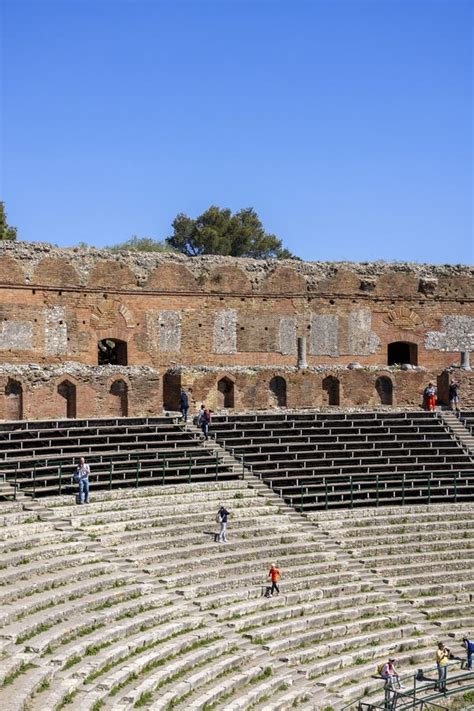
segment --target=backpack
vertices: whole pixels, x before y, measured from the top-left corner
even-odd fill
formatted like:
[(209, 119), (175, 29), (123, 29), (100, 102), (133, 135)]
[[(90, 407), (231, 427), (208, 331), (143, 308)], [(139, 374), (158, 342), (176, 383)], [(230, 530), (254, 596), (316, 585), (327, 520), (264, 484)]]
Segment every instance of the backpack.
[(376, 674), (379, 676), (381, 676), (386, 663), (384, 662), (379, 664), (378, 664), (376, 668)]

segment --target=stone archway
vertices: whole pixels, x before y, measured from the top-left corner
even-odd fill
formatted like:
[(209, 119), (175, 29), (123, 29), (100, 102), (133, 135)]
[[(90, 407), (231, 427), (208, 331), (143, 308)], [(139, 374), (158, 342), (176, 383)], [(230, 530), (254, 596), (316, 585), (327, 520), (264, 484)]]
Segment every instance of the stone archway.
[(165, 410), (178, 411), (180, 404), (181, 378), (180, 372), (170, 370), (165, 373), (163, 377), (163, 407)]
[(234, 385), (233, 381), (226, 377), (222, 377), (218, 382), (217, 387), (217, 404), (219, 409), (230, 409), (234, 408), (234, 402), (235, 396), (234, 389)]
[(388, 344), (387, 351), (387, 365), (395, 365), (410, 364), (415, 366), (418, 365), (418, 347), (416, 343), (411, 342), (397, 341)]
[(57, 390), (58, 394), (64, 400), (63, 407), (63, 414), (59, 415), (68, 418), (76, 418), (76, 385), (68, 380), (64, 380), (58, 385)]
[(23, 417), (23, 389), (21, 383), (11, 378), (8, 378), (5, 388), (5, 419), (10, 420), (21, 420)]
[(328, 376), (322, 381), (322, 385), (325, 396), (325, 404), (332, 406), (338, 406), (340, 403), (340, 380), (333, 376)]
[(119, 339), (109, 338), (105, 338), (98, 341), (98, 365), (120, 365), (124, 366), (128, 365), (127, 346), (127, 342)]
[(389, 377), (385, 376), (381, 376), (376, 379), (375, 388), (379, 396), (380, 404), (385, 405), (393, 405), (393, 382)]
[(128, 385), (123, 379), (119, 379), (112, 382), (109, 392), (109, 414), (121, 417), (128, 417)]
[(274, 376), (270, 381), (269, 385), (270, 395), (271, 400), (272, 404), (278, 407), (287, 407), (287, 384), (285, 378), (278, 376)]

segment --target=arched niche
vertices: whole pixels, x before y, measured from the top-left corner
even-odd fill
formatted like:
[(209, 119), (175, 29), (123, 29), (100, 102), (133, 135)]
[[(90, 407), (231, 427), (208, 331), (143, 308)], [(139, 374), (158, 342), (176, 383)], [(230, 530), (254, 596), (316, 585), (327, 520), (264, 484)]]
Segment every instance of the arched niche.
[(322, 384), (323, 391), (324, 397), (324, 404), (331, 406), (338, 406), (340, 403), (340, 383), (339, 379), (331, 375), (323, 379)]
[(98, 341), (98, 365), (119, 365), (124, 366), (128, 365), (127, 345), (126, 341), (112, 338), (105, 338)]
[(244, 271), (238, 267), (224, 265), (213, 269), (206, 280), (204, 288), (206, 292), (227, 293), (249, 293), (251, 290), (251, 284)]
[(21, 420), (23, 417), (23, 389), (21, 383), (11, 378), (8, 378), (5, 388), (5, 419), (10, 420)]
[(20, 285), (25, 284), (26, 279), (24, 270), (19, 261), (7, 255), (0, 258), (0, 283), (7, 284), (16, 284)]
[(57, 386), (57, 392), (63, 402), (63, 411), (60, 416), (71, 418), (76, 418), (76, 385), (70, 381), (66, 379)]
[(48, 257), (41, 260), (36, 267), (32, 279), (32, 283), (36, 285), (41, 285), (62, 287), (66, 286), (77, 287), (80, 282), (79, 276), (74, 267), (70, 265), (66, 259)]
[(151, 271), (145, 286), (146, 289), (162, 291), (178, 292), (189, 291), (193, 292), (199, 289), (198, 284), (193, 275), (188, 268), (180, 264), (164, 263), (159, 265)]
[(269, 385), (270, 397), (274, 405), (278, 407), (287, 407), (287, 384), (285, 378), (279, 376), (275, 376), (271, 378)]
[(112, 382), (110, 386), (109, 393), (109, 414), (121, 417), (128, 417), (128, 384), (122, 379), (117, 379)]
[(181, 385), (181, 375), (179, 371), (168, 370), (163, 377), (163, 409), (168, 410), (175, 411), (179, 410)]
[(410, 364), (416, 366), (418, 363), (418, 347), (416, 343), (405, 341), (398, 341), (387, 344), (387, 365), (395, 365)]
[(218, 381), (217, 386), (217, 405), (219, 409), (230, 409), (234, 408), (235, 397), (234, 386), (234, 382), (227, 377), (223, 377)]
[(302, 294), (307, 292), (307, 287), (306, 282), (303, 276), (297, 272), (295, 268), (289, 267), (277, 266), (273, 272), (266, 277), (261, 286), (260, 291), (264, 293), (293, 294)]
[(380, 404), (385, 405), (393, 405), (393, 383), (390, 377), (384, 376), (379, 376), (375, 382), (375, 389), (377, 393), (379, 398)]
[(95, 288), (132, 288), (137, 287), (137, 278), (128, 265), (122, 263), (114, 260), (104, 260), (97, 263), (90, 273), (89, 277), (88, 286)]

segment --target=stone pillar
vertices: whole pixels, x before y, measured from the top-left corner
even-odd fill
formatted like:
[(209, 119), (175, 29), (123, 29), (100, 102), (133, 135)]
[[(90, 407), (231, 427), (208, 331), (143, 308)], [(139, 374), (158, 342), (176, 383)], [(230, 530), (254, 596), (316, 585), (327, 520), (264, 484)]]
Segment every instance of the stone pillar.
[(470, 371), (471, 370), (470, 361), (470, 355), (469, 351), (462, 351), (461, 354), (461, 367), (462, 369)]
[(306, 352), (306, 337), (297, 337), (297, 368), (301, 369), (307, 367)]

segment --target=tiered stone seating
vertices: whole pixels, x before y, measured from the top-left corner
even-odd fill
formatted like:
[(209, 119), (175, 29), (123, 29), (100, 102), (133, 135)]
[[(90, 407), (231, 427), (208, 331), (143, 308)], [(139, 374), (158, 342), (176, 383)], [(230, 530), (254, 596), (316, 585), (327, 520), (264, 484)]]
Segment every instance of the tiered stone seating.
[(108, 488), (149, 484), (175, 483), (188, 480), (199, 481), (235, 478), (228, 467), (200, 443), (199, 439), (168, 418), (124, 418), (100, 420), (29, 421), (0, 424), (0, 469), (8, 482), (15, 483), (21, 491), (38, 496), (73, 491), (72, 472), (80, 456), (85, 456), (91, 464), (91, 483), (96, 488)]
[[(68, 707), (74, 710), (150, 708), (286, 709), (316, 703), (338, 709), (345, 692), (346, 673), (374, 667), (380, 649), (421, 655), (425, 620), (420, 614), (421, 624), (382, 589), (384, 585), (310, 523), (265, 488), (238, 481), (95, 492), (90, 507), (76, 507), (69, 497), (49, 497), (34, 511), (23, 511), (18, 504), (6, 504), (1, 535), (5, 566), (0, 572), (0, 594), (6, 603), (0, 622), (3, 658), (0, 663), (0, 706), (14, 710), (26, 703), (31, 711)], [(214, 543), (215, 513), (222, 502), (231, 510), (228, 545)], [(282, 569), (281, 596), (268, 599), (261, 596), (272, 560)]]
[(214, 419), (212, 431), (218, 442), (239, 457), (243, 457), (246, 465), (289, 503), (301, 510), (378, 505), (470, 500), (474, 494), (474, 462), (468, 452), (462, 448), (437, 415), (421, 412), (394, 412), (330, 413), (234, 415), (219, 416)]
[[(440, 638), (459, 656), (466, 658), (460, 643), (463, 636), (472, 636), (474, 621), (472, 582), (474, 578), (474, 504), (459, 504), (384, 508), (310, 513), (310, 518), (327, 537), (365, 565), (366, 569), (384, 580), (386, 586), (397, 591), (400, 597), (399, 609), (407, 603), (431, 625), (433, 642), (428, 659), (423, 653), (415, 655), (421, 664), (434, 665), (434, 643)], [(407, 657), (398, 654), (401, 669)], [(366, 686), (362, 681), (351, 692)], [(356, 682), (357, 676), (351, 677)]]

